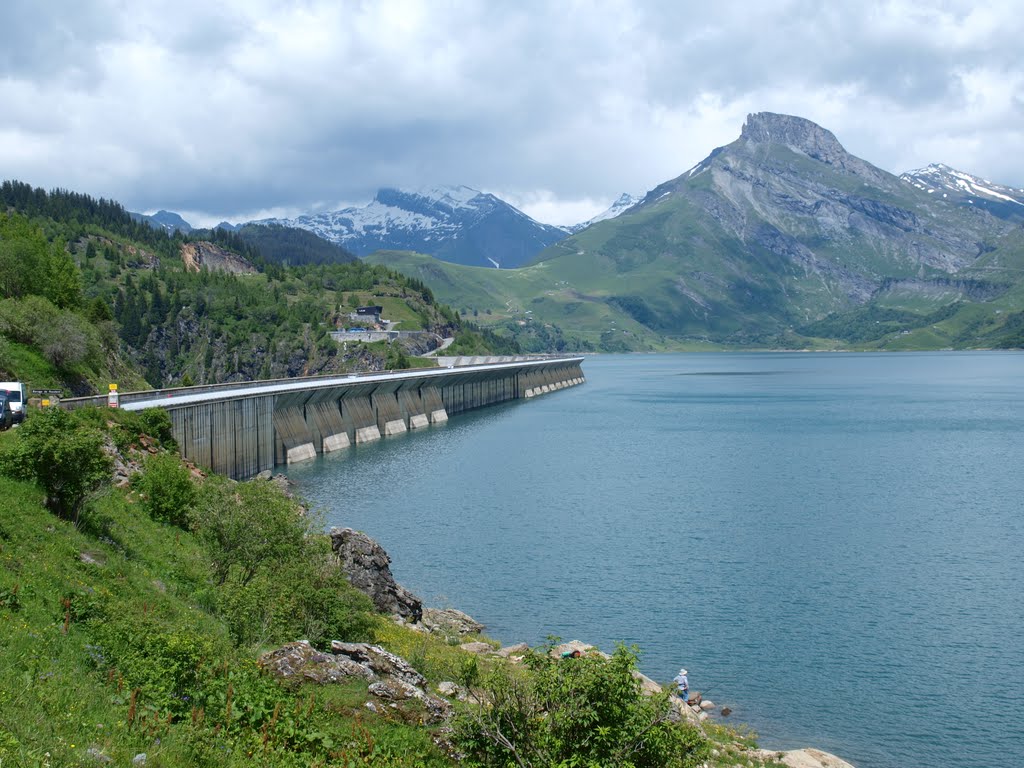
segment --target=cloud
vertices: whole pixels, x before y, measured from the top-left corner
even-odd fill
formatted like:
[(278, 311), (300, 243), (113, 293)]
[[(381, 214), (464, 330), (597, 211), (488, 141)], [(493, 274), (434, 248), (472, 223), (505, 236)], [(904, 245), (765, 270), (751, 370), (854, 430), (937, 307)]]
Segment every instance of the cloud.
[(1024, 24), (1013, 2), (813, 2), (805, 0), (634, 3), (621, 1), (504, 4), (437, 0), (164, 2), (134, 4), (116, 0), (50, 4), (13, 0), (0, 32), (0, 176), (118, 199), (134, 210), (188, 210), (209, 220), (241, 219), (250, 211), (324, 209), (345, 201), (368, 200), (377, 187), (458, 183), (503, 193), (541, 216), (595, 215), (623, 192), (640, 193), (694, 165), (716, 146), (735, 140), (747, 112), (769, 110), (801, 115), (828, 127), (854, 153), (891, 172), (939, 161), (1006, 183), (1024, 187), (1024, 67), (1018, 52)]

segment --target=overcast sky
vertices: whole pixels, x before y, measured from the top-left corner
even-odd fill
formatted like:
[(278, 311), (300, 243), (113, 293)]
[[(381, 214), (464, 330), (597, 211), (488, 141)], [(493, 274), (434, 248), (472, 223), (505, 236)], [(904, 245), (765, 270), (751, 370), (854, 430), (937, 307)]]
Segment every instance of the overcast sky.
[(716, 147), (736, 140), (748, 112), (771, 111), (805, 116), (831, 130), (850, 152), (896, 174), (939, 161), (1000, 183), (1024, 188), (1024, 14), (1020, 0), (946, 1), (745, 0), (545, 2), (244, 0), (234, 1), (3, 0), (0, 22), (0, 177), (116, 199), (132, 211), (174, 210), (197, 226), (368, 203), (377, 187), (461, 184), (499, 195), (544, 222), (562, 224), (584, 220), (607, 207), (622, 192), (640, 193), (680, 174)]

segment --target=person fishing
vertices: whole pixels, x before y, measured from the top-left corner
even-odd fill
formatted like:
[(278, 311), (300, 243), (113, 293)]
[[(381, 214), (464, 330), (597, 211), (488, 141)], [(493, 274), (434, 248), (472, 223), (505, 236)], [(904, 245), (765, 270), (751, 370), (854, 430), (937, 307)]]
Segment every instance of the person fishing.
[(677, 685), (677, 693), (684, 703), (688, 703), (689, 697), (688, 672), (685, 668), (681, 668), (678, 674), (673, 680)]

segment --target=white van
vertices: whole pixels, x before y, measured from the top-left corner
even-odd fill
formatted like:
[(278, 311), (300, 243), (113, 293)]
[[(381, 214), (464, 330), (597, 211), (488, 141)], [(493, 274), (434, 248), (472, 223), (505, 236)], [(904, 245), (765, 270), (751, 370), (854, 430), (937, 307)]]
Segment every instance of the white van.
[(0, 390), (9, 390), (12, 394), (10, 403), (13, 417), (13, 422), (17, 424), (23, 421), (26, 417), (27, 397), (27, 392), (24, 384), (20, 382), (15, 381), (13, 382), (0, 382)]

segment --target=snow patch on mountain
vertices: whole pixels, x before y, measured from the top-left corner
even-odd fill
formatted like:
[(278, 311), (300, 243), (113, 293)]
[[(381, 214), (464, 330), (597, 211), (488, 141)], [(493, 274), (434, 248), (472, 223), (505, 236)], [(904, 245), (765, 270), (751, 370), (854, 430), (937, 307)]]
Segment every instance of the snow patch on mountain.
[(426, 187), (414, 190), (391, 188), (380, 189), (369, 204), (330, 212), (304, 215), (291, 219), (267, 219), (256, 223), (274, 223), (308, 230), (361, 256), (377, 250), (415, 250), (445, 260), (482, 266), (518, 266), (525, 263), (546, 246), (561, 239), (567, 234), (564, 229), (540, 223), (493, 195), (460, 185)]
[(345, 208), (337, 211), (304, 215), (291, 219), (267, 219), (256, 223), (274, 223), (306, 229), (332, 242), (342, 244), (368, 234), (383, 239), (396, 232), (410, 232), (425, 233), (438, 230), (437, 234), (449, 229), (453, 235), (459, 224), (452, 220), (464, 212), (477, 212), (488, 204), (490, 196), (465, 186), (435, 186), (412, 190), (384, 188), (380, 190), (368, 205)]
[(965, 199), (970, 205), (974, 203), (974, 196), (1002, 203), (1008, 203), (1024, 207), (1024, 189), (1018, 189), (996, 184), (990, 181), (957, 170), (943, 164), (931, 164), (926, 167), (901, 174), (900, 178), (918, 188), (931, 194), (942, 191), (945, 198), (951, 192)]
[(617, 217), (644, 199), (644, 196), (635, 196), (628, 193), (623, 193), (610, 207), (587, 221), (565, 227), (569, 232), (574, 234), (596, 223)]

